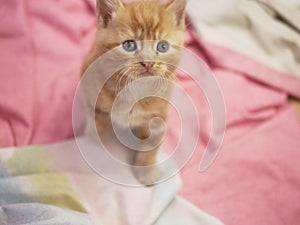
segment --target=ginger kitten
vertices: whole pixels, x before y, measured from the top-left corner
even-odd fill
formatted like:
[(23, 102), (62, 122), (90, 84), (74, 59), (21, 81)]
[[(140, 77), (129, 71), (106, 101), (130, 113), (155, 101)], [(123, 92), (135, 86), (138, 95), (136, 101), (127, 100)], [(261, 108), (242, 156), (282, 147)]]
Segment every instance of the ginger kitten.
[[(104, 141), (115, 133), (112, 127), (111, 114), (112, 106), (119, 92), (129, 83), (144, 77), (155, 77), (171, 81), (175, 79), (174, 71), (181, 55), (181, 49), (184, 43), (184, 13), (186, 4), (186, 0), (171, 0), (171, 2), (164, 4), (157, 1), (148, 1), (124, 3), (118, 0), (97, 0), (98, 20), (98, 30), (96, 39), (89, 54), (86, 58), (83, 66), (82, 75), (94, 60), (103, 54), (117, 47), (116, 53), (118, 57), (110, 59), (116, 62), (121, 59), (130, 59), (134, 62), (127, 65), (115, 73), (106, 83), (100, 93), (96, 104), (95, 115), (95, 119), (98, 135)], [(141, 140), (147, 139), (150, 135), (149, 124), (150, 120), (156, 117), (160, 117), (163, 121), (167, 121), (168, 109), (168, 102), (162, 98), (152, 97), (147, 97), (136, 103), (129, 113), (129, 120), (130, 128), (136, 137)], [(160, 144), (149, 151), (136, 151), (132, 164), (135, 166), (150, 166), (156, 164), (156, 157)], [(142, 184), (149, 185), (158, 180), (161, 174), (159, 168), (155, 167), (146, 167), (142, 170), (136, 169), (133, 171), (136, 177)], [(162, 86), (164, 94), (167, 99), (170, 94), (171, 90), (171, 85), (163, 82), (159, 82)], [(126, 121), (117, 118), (115, 122), (121, 128), (127, 126)], [(156, 135), (162, 136), (162, 125), (156, 123)], [(103, 76), (103, 71), (99, 71), (99, 77)], [(83, 89), (90, 88), (88, 82)], [(87, 94), (87, 106), (89, 96)], [(144, 145), (142, 141), (139, 145)]]

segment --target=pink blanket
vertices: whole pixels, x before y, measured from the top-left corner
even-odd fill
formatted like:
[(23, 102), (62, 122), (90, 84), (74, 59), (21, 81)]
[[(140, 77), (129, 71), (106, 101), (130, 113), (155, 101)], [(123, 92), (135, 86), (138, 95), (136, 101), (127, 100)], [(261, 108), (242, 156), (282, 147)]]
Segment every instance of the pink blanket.
[[(187, 44), (189, 48), (200, 55), (210, 66), (217, 78), (225, 98), (227, 114), (227, 126), (225, 138), (219, 155), (213, 165), (204, 173), (199, 173), (198, 169), (201, 156), (201, 150), (196, 153), (182, 172), (184, 187), (180, 194), (202, 209), (222, 220), (226, 224), (242, 225), (265, 224), (276, 225), (289, 224), (300, 224), (300, 166), (299, 162), (300, 152), (300, 126), (294, 109), (287, 101), (287, 95), (293, 95), (300, 98), (300, 79), (280, 73), (257, 63), (253, 60), (228, 50), (198, 40), (193, 34), (189, 32)], [(190, 81), (184, 79), (184, 85), (188, 86)], [(209, 111), (206, 111), (202, 113), (204, 118)], [(202, 146), (206, 145), (204, 140)]]
[(82, 60), (88, 49), (93, 36), (95, 21), (94, 17), (95, 11), (93, 1), (79, 0), (58, 1), (48, 0), (37, 3), (32, 1), (2, 0), (0, 6), (0, 46), (1, 52), (0, 56), (1, 76), (0, 88), (1, 92), (0, 99), (0, 146), (21, 145), (47, 143), (64, 139), (72, 136), (71, 109), (74, 93), (78, 80)]
[[(202, 58), (214, 72), (224, 95), (227, 113), (227, 127), (225, 139), (220, 153), (214, 164), (204, 173), (198, 173), (198, 167), (203, 147), (206, 143), (206, 138), (202, 138), (200, 147), (182, 173), (184, 184), (181, 195), (202, 209), (222, 220), (225, 224), (236, 225), (260, 224), (279, 225), (285, 224), (292, 225), (300, 223), (300, 165), (297, 161), (300, 157), (300, 127), (293, 108), (287, 101), (287, 96), (291, 95), (300, 98), (300, 80), (292, 76), (284, 75), (239, 54), (201, 41), (191, 32), (187, 32), (187, 46)], [(78, 81), (81, 62), (91, 43), (95, 29), (95, 8), (92, 0), (69, 0), (65, 1), (45, 0), (39, 2), (12, 0), (2, 0), (0, 7), (0, 64), (1, 68), (0, 97), (0, 146), (22, 145), (48, 143), (72, 137), (71, 109), (74, 92)], [(200, 122), (206, 126), (209, 115), (206, 107), (201, 108), (202, 99), (199, 97)], [(191, 81), (179, 77), (180, 81), (189, 91), (193, 92)]]

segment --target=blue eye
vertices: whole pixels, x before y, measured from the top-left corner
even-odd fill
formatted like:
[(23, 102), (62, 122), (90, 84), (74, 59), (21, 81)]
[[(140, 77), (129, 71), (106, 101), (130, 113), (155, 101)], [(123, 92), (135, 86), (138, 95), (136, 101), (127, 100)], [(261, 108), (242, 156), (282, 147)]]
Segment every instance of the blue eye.
[(162, 52), (160, 53), (164, 53), (168, 51), (169, 49), (169, 43), (165, 41), (160, 41), (157, 45), (157, 51)]
[(123, 42), (122, 45), (124, 50), (128, 52), (131, 52), (137, 50), (137, 45), (135, 41), (133, 40), (127, 40)]

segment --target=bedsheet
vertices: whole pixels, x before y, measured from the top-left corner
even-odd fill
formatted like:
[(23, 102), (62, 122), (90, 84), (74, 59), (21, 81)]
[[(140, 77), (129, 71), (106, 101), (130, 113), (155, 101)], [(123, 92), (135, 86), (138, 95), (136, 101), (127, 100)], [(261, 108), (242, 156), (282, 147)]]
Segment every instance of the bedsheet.
[[(224, 95), (227, 114), (227, 124), (226, 135), (219, 156), (213, 165), (205, 173), (201, 174), (197, 171), (201, 153), (197, 152), (182, 172), (184, 187), (181, 194), (196, 205), (219, 218), (226, 224), (270, 224), (274, 225), (287, 224), (298, 224), (300, 220), (299, 195), (299, 165), (294, 157), (298, 158), (300, 153), (300, 127), (294, 106), (287, 101), (289, 95), (299, 99), (300, 91), (300, 81), (298, 74), (299, 61), (297, 56), (291, 57), (292, 53), (287, 53), (298, 49), (299, 34), (296, 28), (299, 24), (296, 19), (292, 21), (286, 17), (292, 17), (295, 11), (300, 10), (296, 6), (286, 6), (279, 9), (275, 7), (277, 1), (209, 1), (195, 1), (191, 0), (188, 9), (191, 27), (196, 28), (187, 37), (187, 46), (195, 52), (207, 62), (217, 78)], [(287, 45), (276, 45), (273, 40), (285, 40), (295, 44), (293, 48)], [(245, 26), (245, 20), (237, 20), (240, 15), (247, 15), (248, 21), (252, 21), (251, 28)], [(279, 17), (273, 17), (276, 11), (281, 9), (280, 14), (284, 17), (279, 25)], [(268, 15), (265, 8), (269, 4), (272, 16)], [(289, 7), (294, 7), (289, 15), (290, 10), (284, 11)], [(208, 118), (207, 114), (203, 113), (204, 118)], [(260, 12), (266, 16), (259, 17)], [(187, 86), (191, 81), (185, 81)], [(297, 22), (297, 26), (290, 25)], [(287, 58), (282, 56), (288, 54)], [(276, 29), (278, 25), (281, 29)]]
[[(143, 187), (137, 188), (113, 183), (101, 177), (88, 167), (77, 146), (75, 140), (72, 140), (50, 145), (32, 146), (17, 148), (1, 149), (0, 154), (0, 225), (16, 225), (23, 224), (42, 225), (73, 224), (92, 225), (96, 224), (103, 225), (156, 225), (167, 224), (180, 225), (186, 223), (193, 225), (223, 225), (220, 221), (201, 211), (176, 194), (182, 184), (178, 175), (163, 183), (150, 187)], [(86, 148), (93, 148), (93, 143), (85, 139)], [(86, 137), (81, 137), (82, 142)]]
[[(272, 225), (291, 224), (298, 224), (300, 220), (299, 192), (300, 178), (300, 168), (298, 163), (300, 144), (300, 129), (294, 108), (287, 100), (288, 96), (300, 97), (300, 83), (297, 70), (299, 66), (297, 55), (292, 52), (298, 48), (298, 39), (288, 41), (288, 37), (297, 37), (298, 33), (286, 23), (279, 23), (272, 20), (275, 9), (271, 10), (271, 14), (266, 14), (265, 8), (254, 12), (264, 14), (261, 24), (252, 14), (247, 14), (253, 25), (277, 24), (280, 28), (275, 40), (287, 40), (283, 43), (293, 43), (294, 48), (283, 44), (283, 51), (287, 57), (283, 57), (267, 42), (273, 25), (266, 29), (260, 28), (258, 33), (238, 26), (225, 26), (226, 32), (214, 25), (209, 29), (202, 28), (203, 20), (195, 16), (190, 8), (205, 10), (205, 6), (191, 0), (188, 7), (191, 25), (186, 34), (186, 46), (204, 60), (214, 73), (224, 96), (227, 115), (227, 124), (226, 135), (219, 155), (212, 166), (204, 173), (198, 173), (198, 165), (207, 141), (211, 120), (208, 106), (203, 95), (194, 89), (192, 82), (179, 74), (178, 81), (199, 101), (195, 103), (200, 112), (199, 119), (203, 128), (199, 141), (199, 148), (181, 173), (183, 184), (180, 195), (200, 208), (223, 221), (225, 224), (238, 225), (268, 224)], [(95, 5), (93, 0), (71, 0), (65, 1), (45, 0), (35, 4), (30, 1), (2, 0), (0, 6), (1, 19), (0, 43), (2, 52), (0, 56), (1, 74), (0, 91), (0, 146), (23, 145), (38, 143), (49, 143), (67, 138), (72, 136), (71, 111), (72, 101), (79, 75), (81, 61), (92, 41), (95, 30)], [(164, 146), (169, 149), (178, 137), (171, 132), (178, 128), (170, 123), (170, 141)], [(268, 47), (262, 47), (260, 42), (249, 42), (248, 48), (244, 48), (244, 36), (248, 40), (263, 40)], [(226, 36), (229, 31), (243, 32), (242, 40), (237, 41), (231, 37), (238, 38), (234, 34)], [(254, 1), (238, 1), (256, 7), (263, 5)], [(236, 17), (235, 12), (229, 11), (234, 16), (216, 21), (222, 23)], [(225, 39), (231, 41), (236, 48), (225, 44)], [(218, 42), (212, 41), (211, 36), (222, 41)], [(210, 35), (214, 30), (221, 33)], [(281, 28), (288, 32), (280, 32)], [(203, 19), (210, 19), (209, 15)], [(250, 47), (251, 51), (244, 51)]]
[(195, 28), (201, 39), (214, 44), (225, 47), (252, 58), (261, 63), (283, 73), (300, 77), (300, 18), (299, 16), (300, 12), (299, 1), (295, 1), (265, 0), (244, 1), (234, 0), (215, 0), (211, 1), (199, 0), (190, 0), (188, 6), (189, 15), (194, 22)]
[(15, 225), (19, 224), (38, 225), (52, 225), (56, 224), (56, 225), (60, 224), (69, 225), (75, 224), (82, 225), (95, 225), (95, 223), (85, 214), (74, 211), (64, 209), (50, 205), (34, 203), (20, 203), (16, 204), (12, 204), (8, 205), (0, 206), (0, 225)]
[[(60, 1), (46, 0), (38, 4), (34, 1), (1, 0), (0, 9), (0, 47), (1, 51), (0, 58), (1, 72), (0, 93), (0, 146), (25, 145), (43, 143), (49, 143), (73, 136), (71, 121), (71, 110), (74, 94), (79, 78), (82, 61), (89, 48), (95, 32), (95, 9), (91, 1), (80, 0)], [(52, 121), (60, 121), (59, 124)]]

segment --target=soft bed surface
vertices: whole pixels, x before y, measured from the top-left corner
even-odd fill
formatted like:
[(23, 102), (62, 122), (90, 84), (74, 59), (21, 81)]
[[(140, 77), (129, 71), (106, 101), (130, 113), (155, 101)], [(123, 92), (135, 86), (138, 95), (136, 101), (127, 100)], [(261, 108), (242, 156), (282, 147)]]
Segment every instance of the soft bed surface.
[[(195, 205), (222, 220), (225, 224), (238, 225), (268, 224), (272, 225), (295, 224), (300, 223), (300, 176), (300, 165), (297, 161), (300, 157), (300, 128), (294, 108), (287, 100), (288, 96), (300, 98), (300, 81), (296, 74), (285, 68), (286, 64), (273, 66), (269, 59), (261, 61), (261, 54), (257, 59), (253, 52), (245, 57), (242, 51), (237, 52), (226, 43), (210, 41), (210, 34), (204, 35), (205, 41), (191, 27), (186, 33), (186, 45), (202, 59), (206, 62), (214, 73), (224, 96), (227, 116), (227, 126), (225, 138), (219, 155), (212, 166), (204, 173), (199, 173), (198, 168), (203, 149), (206, 143), (210, 125), (210, 113), (203, 97), (194, 88), (191, 81), (179, 75), (179, 82), (200, 101), (196, 103), (200, 113), (199, 118), (204, 128), (199, 147), (188, 164), (182, 172), (183, 186), (180, 194)], [(0, 146), (25, 145), (40, 143), (49, 143), (67, 138), (72, 136), (71, 111), (73, 97), (78, 80), (81, 62), (91, 43), (95, 32), (95, 1), (81, 0), (72, 0), (64, 1), (44, 0), (36, 4), (31, 1), (8, 0), (1, 3), (0, 40), (1, 52), (0, 56), (1, 74), (0, 91)], [(176, 135), (170, 135), (166, 148), (176, 141)], [(196, 28), (198, 21), (191, 14), (191, 22)], [(178, 129), (175, 125), (170, 124), (170, 131)], [(218, 33), (218, 41), (223, 33)], [(297, 59), (289, 62), (297, 63)], [(290, 68), (298, 68), (298, 64)], [(247, 35), (252, 35), (251, 30)]]

